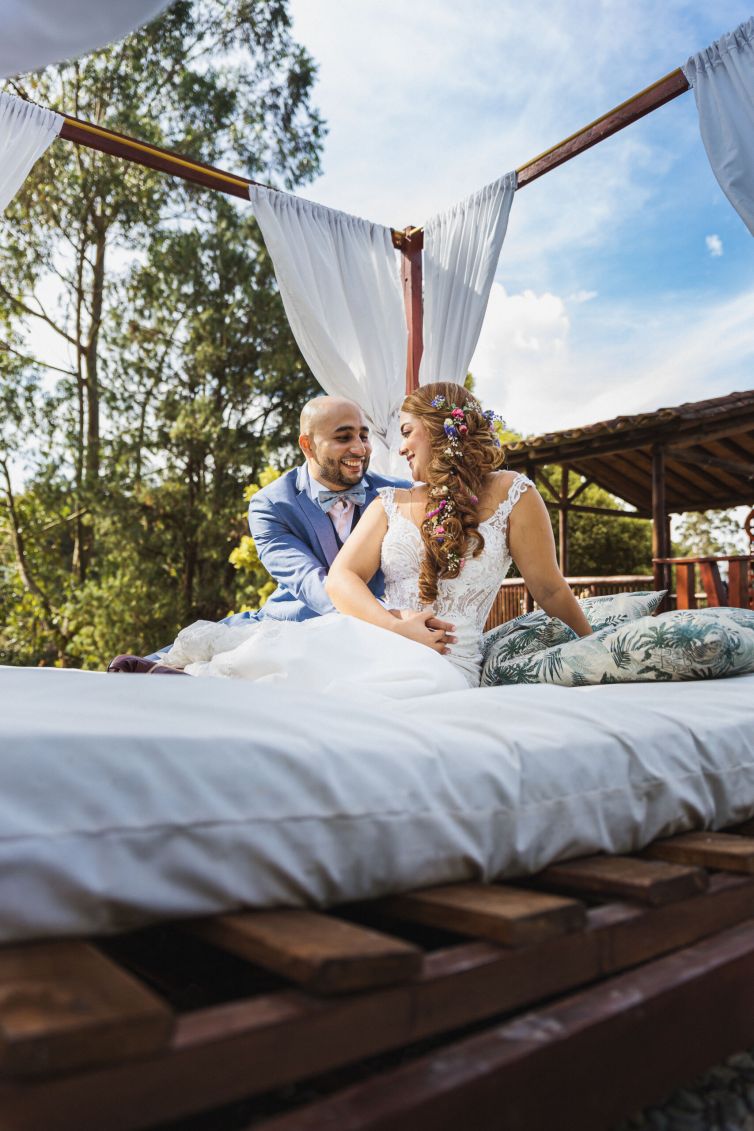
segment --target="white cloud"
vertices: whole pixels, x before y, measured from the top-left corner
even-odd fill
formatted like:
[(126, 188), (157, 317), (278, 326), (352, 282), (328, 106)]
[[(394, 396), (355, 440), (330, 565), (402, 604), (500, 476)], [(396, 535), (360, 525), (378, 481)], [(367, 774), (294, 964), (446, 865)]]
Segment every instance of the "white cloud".
[(717, 234), (711, 234), (706, 236), (705, 241), (708, 251), (712, 257), (721, 257), (723, 254), (723, 242)]
[(582, 304), (593, 300), (598, 297), (598, 292), (591, 290), (585, 290), (581, 289), (569, 295), (567, 301), (573, 303)]
[(754, 290), (746, 291), (731, 299), (715, 302), (700, 293), (690, 305), (678, 305), (673, 295), (648, 303), (645, 309), (603, 301), (568, 309), (564, 300), (555, 294), (529, 291), (511, 295), (497, 282), (493, 287), (485, 321), (471, 366), (481, 400), (503, 414), (511, 427), (528, 434), (555, 430), (750, 388), (754, 346), (751, 328), (754, 317)]

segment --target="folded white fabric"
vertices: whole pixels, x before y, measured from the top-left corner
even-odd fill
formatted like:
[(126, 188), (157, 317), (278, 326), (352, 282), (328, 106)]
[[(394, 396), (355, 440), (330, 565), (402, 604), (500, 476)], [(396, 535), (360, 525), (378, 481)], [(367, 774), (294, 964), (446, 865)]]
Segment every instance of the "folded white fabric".
[(363, 696), (330, 698), (238, 681), (142, 678), (69, 671), (0, 668), (0, 940), (110, 932), (164, 919), (217, 913), (240, 907), (324, 905), (448, 882), (508, 877), (536, 871), (555, 859), (598, 851), (631, 852), (657, 837), (695, 827), (721, 827), (754, 814), (754, 676), (719, 681), (570, 688), (527, 686), (468, 690), (375, 706)]

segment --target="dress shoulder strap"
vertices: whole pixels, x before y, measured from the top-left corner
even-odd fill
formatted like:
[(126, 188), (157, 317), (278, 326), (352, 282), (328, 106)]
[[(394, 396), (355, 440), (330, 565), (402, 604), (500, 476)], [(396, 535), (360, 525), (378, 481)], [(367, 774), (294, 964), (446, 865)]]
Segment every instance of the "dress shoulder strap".
[(395, 516), (397, 508), (395, 501), (395, 486), (386, 486), (378, 489), (377, 494), (381, 498), (388, 520), (391, 521)]
[(535, 488), (535, 484), (524, 474), (518, 473), (512, 482), (506, 499), (502, 501), (496, 513), (495, 517), (502, 523), (506, 523), (512, 509), (524, 493), (529, 488)]

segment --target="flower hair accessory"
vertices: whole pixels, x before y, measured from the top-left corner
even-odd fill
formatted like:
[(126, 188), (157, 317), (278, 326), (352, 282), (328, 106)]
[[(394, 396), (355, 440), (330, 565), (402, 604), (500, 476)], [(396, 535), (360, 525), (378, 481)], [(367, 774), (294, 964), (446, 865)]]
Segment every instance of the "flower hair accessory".
[(443, 423), (445, 434), (448, 439), (448, 444), (443, 453), (450, 459), (455, 460), (462, 459), (462, 441), (468, 432), (468, 425), (466, 419), (466, 411), (474, 411), (485, 418), (498, 446), (500, 442), (496, 435), (495, 422), (505, 423), (502, 417), (493, 410), (482, 410), (481, 405), (474, 398), (470, 398), (462, 408), (454, 403), (449, 403), (444, 396), (438, 395), (430, 402), (433, 408), (449, 413)]

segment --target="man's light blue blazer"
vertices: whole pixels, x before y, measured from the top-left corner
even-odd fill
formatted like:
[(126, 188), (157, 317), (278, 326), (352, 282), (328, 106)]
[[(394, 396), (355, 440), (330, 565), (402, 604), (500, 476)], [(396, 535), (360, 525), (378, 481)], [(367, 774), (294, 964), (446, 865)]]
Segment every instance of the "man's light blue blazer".
[[(243, 613), (227, 618), (225, 623), (237, 623), (246, 619), (304, 620), (335, 611), (325, 589), (325, 578), (339, 548), (332, 522), (314, 499), (308, 469), (305, 464), (286, 473), (253, 496), (249, 508), (249, 525), (261, 562), (279, 585), (259, 611)], [(368, 471), (362, 481), (366, 489), (365, 508), (376, 497), (378, 489), (385, 486), (410, 486), (407, 481), (387, 478)], [(379, 570), (368, 584), (374, 596), (382, 597), (384, 590), (383, 574)]]

